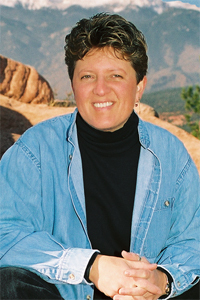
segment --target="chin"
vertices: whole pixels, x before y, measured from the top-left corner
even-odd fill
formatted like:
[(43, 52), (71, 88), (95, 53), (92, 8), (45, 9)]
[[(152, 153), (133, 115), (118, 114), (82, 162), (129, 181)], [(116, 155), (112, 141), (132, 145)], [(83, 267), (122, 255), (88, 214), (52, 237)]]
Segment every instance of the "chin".
[(104, 122), (100, 122), (100, 120), (98, 123), (98, 120), (93, 121), (95, 122), (90, 121), (92, 122), (88, 122), (89, 125), (94, 128), (101, 131), (108, 131), (112, 130), (113, 125), (109, 123), (105, 122), (104, 124)]
[(102, 127), (104, 126), (100, 127), (99, 126), (94, 128), (96, 128), (96, 129), (101, 131), (108, 132), (113, 132), (119, 129), (121, 127), (110, 126)]

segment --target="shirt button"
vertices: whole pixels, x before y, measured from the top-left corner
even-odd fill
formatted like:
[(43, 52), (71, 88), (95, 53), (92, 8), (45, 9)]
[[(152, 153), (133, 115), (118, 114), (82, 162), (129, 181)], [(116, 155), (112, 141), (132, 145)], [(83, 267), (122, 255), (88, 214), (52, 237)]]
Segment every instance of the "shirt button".
[(182, 286), (181, 285), (181, 284), (178, 280), (177, 283), (178, 287)]
[(170, 203), (167, 199), (167, 202), (166, 200), (164, 204), (167, 208), (170, 204)]
[(72, 160), (72, 155), (69, 155), (69, 160)]
[(75, 275), (71, 273), (69, 276), (70, 279), (73, 280), (75, 279)]
[(89, 295), (87, 295), (86, 299), (89, 300), (91, 299), (91, 296)]

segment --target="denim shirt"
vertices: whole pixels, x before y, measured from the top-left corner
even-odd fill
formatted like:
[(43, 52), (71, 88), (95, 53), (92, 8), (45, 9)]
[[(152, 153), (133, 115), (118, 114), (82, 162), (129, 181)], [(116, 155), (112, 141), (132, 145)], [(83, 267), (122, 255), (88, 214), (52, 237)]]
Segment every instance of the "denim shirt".
[[(78, 299), (93, 299), (93, 284), (88, 283), (84, 278), (85, 269), (92, 255), (97, 249), (92, 249), (87, 230), (84, 192), (81, 157), (78, 145), (76, 123), (75, 124), (77, 110), (72, 114), (61, 116), (40, 123), (26, 131), (19, 139), (4, 155), (1, 161), (1, 185), (0, 230), (1, 236), (0, 259), (0, 267), (16, 266), (28, 269), (40, 275), (43, 279), (56, 285), (62, 297), (67, 300)], [(199, 280), (200, 272), (200, 188), (199, 177), (196, 167), (181, 142), (174, 136), (165, 130), (149, 123), (139, 120), (138, 128), (141, 146), (132, 223), (130, 251), (134, 252), (146, 257), (151, 263), (155, 262), (170, 273), (173, 279), (172, 289), (170, 297), (177, 296), (191, 287)]]

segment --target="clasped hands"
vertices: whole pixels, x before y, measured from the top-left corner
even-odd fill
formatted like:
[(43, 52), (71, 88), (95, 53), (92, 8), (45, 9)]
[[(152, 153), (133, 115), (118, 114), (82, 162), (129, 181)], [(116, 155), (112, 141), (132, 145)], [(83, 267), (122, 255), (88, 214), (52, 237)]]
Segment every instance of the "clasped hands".
[(91, 268), (89, 278), (101, 292), (110, 297), (114, 300), (155, 300), (164, 294), (167, 278), (165, 274), (157, 269), (157, 265), (149, 263), (147, 259), (143, 257), (139, 261), (139, 256), (136, 254), (124, 251), (122, 251), (122, 258), (112, 256), (98, 255), (93, 264)]

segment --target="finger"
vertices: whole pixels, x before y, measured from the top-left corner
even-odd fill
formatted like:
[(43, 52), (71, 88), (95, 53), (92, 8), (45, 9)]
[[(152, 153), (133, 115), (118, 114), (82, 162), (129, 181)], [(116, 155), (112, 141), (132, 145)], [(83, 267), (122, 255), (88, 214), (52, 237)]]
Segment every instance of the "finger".
[(146, 279), (150, 278), (151, 272), (151, 271), (143, 269), (131, 269), (124, 271), (124, 275), (128, 277), (141, 278)]
[(143, 296), (146, 292), (146, 290), (140, 287), (134, 287), (132, 288), (121, 288), (119, 291), (119, 295), (123, 295), (135, 297), (138, 296)]
[(140, 256), (137, 254), (132, 252), (128, 252), (124, 250), (123, 250), (121, 254), (122, 254), (122, 257), (128, 260), (137, 261), (138, 261)]
[(138, 296), (142, 296), (147, 292), (148, 292), (154, 295), (158, 295), (162, 294), (162, 292), (159, 287), (153, 284), (147, 280), (145, 279), (135, 279), (135, 286), (130, 288), (122, 288), (119, 290), (119, 294), (127, 295)]
[(135, 261), (139, 261), (143, 260), (144, 262), (149, 263), (147, 259), (144, 257), (142, 257), (138, 254), (132, 252), (128, 252), (124, 250), (123, 250), (121, 254), (122, 254), (122, 257), (128, 260)]
[(156, 285), (145, 279), (135, 279), (135, 285), (136, 285), (141, 288), (143, 288), (147, 292), (151, 293), (155, 295), (161, 295), (162, 293), (161, 289)]
[(131, 296), (121, 295), (115, 295), (113, 298), (113, 300), (137, 300)]
[(134, 296), (136, 297), (131, 296), (119, 295), (116, 296), (115, 297), (114, 295), (113, 300), (147, 300), (145, 297), (141, 296)]
[(140, 261), (132, 261), (126, 260), (127, 263), (131, 269), (141, 269), (153, 271), (153, 270), (157, 269), (157, 264), (152, 264)]
[(153, 294), (148, 292), (147, 292), (142, 296), (147, 300), (148, 299), (152, 299), (153, 296), (154, 296), (155, 299), (155, 295), (151, 295)]
[(117, 294), (119, 295), (115, 295), (113, 298), (113, 300), (146, 300), (145, 297), (141, 296), (135, 296), (121, 295)]
[(137, 261), (146, 263), (149, 267), (146, 266), (145, 269), (147, 269), (147, 268), (151, 270), (153, 270), (157, 268), (157, 264), (152, 264), (144, 257), (140, 257), (140, 255), (132, 252), (128, 252), (124, 250), (123, 249), (122, 253), (121, 253), (123, 258), (130, 261), (139, 262)]

